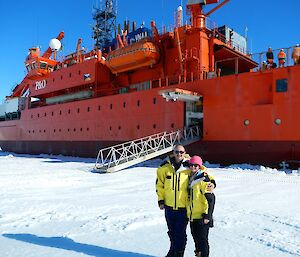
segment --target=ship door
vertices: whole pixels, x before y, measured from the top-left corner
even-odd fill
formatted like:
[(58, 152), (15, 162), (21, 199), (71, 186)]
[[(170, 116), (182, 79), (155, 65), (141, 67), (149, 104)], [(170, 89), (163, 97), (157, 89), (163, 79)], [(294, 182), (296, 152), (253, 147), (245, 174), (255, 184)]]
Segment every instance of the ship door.
[(202, 97), (197, 101), (189, 101), (185, 102), (185, 126), (188, 127), (195, 126), (199, 126), (201, 131), (203, 131), (203, 97)]

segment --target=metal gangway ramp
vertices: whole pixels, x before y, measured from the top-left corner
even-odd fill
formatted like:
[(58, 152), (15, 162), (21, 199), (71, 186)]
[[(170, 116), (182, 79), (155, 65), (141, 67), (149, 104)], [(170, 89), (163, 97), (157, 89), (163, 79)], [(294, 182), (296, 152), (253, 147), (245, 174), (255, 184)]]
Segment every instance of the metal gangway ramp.
[(104, 173), (109, 172), (113, 172), (118, 171), (131, 166), (153, 158), (172, 151), (174, 146), (179, 143), (183, 145), (187, 145), (195, 142), (199, 140), (202, 132), (199, 126), (192, 126), (194, 127), (186, 128), (180, 130), (169, 132), (164, 132), (156, 134), (146, 137), (123, 143), (99, 150), (94, 168), (94, 172)]

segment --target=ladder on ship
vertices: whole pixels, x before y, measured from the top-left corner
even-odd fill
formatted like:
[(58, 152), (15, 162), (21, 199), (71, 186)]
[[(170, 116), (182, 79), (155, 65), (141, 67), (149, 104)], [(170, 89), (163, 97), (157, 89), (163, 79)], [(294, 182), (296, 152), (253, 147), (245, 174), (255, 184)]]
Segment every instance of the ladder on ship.
[(156, 134), (146, 137), (123, 143), (99, 150), (94, 168), (94, 172), (105, 173), (118, 171), (131, 166), (153, 158), (172, 151), (174, 146), (179, 143), (183, 145), (187, 145), (195, 142), (200, 140), (202, 131), (199, 126), (194, 126), (189, 128), (184, 128), (183, 130), (179, 130), (170, 132), (164, 132)]

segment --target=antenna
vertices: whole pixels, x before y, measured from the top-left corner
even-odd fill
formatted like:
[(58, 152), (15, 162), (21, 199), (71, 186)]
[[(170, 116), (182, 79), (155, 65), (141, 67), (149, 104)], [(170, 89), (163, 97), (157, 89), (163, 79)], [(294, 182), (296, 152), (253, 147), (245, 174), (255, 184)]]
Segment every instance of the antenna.
[(116, 32), (116, 12), (114, 0), (105, 0), (105, 6), (102, 10), (102, 0), (100, 0), (100, 8), (98, 8), (94, 7), (93, 18), (95, 22), (95, 24), (93, 27), (93, 33), (92, 38), (94, 39), (95, 43), (95, 48), (103, 50), (104, 49), (110, 46)]

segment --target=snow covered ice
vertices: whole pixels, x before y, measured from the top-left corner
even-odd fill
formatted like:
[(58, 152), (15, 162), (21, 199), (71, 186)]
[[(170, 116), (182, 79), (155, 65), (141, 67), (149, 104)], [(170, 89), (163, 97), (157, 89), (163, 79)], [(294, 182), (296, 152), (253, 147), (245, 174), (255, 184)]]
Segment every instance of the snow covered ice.
[[(126, 170), (110, 174), (99, 174), (91, 173), (95, 159), (89, 159), (42, 155), (38, 156), (22, 155), (0, 152), (0, 257), (75, 257), (84, 256), (107, 257), (131, 257), (164, 256), (169, 248), (169, 241), (166, 233), (167, 229), (163, 211), (159, 210), (155, 191), (156, 167), (161, 163), (159, 159), (149, 161)], [(215, 192), (217, 199), (214, 217), (216, 226), (210, 230), (211, 257), (291, 257), (300, 256), (300, 178), (298, 170), (288, 174), (281, 171), (260, 166), (242, 165), (235, 165), (225, 168), (220, 168), (216, 165), (208, 165), (208, 172), (215, 177), (217, 184)], [(188, 227), (188, 241), (185, 257), (192, 257), (194, 248)]]

